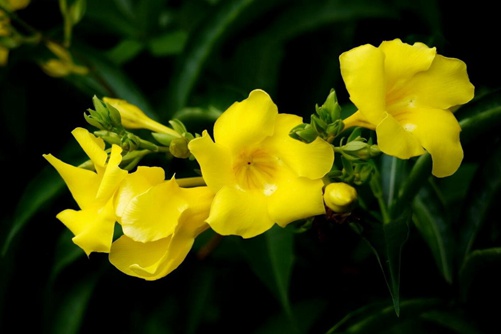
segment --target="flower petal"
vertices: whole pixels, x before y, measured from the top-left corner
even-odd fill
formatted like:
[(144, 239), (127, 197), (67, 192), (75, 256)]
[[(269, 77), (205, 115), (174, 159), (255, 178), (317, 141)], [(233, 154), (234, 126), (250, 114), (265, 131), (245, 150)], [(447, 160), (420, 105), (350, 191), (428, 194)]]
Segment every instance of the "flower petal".
[(173, 233), (181, 214), (187, 207), (187, 202), (183, 196), (177, 183), (173, 179), (162, 183), (152, 187), (145, 192), (133, 198), (129, 203), (123, 212), (121, 220), (122, 227), (124, 234), (136, 241), (143, 242), (155, 241), (166, 237)]
[(104, 149), (105, 145), (104, 141), (90, 133), (87, 129), (83, 128), (76, 128), (71, 132), (81, 147), (93, 163), (97, 172), (100, 173), (105, 167), (108, 156)]
[(158, 269), (168, 252), (171, 240), (171, 236), (154, 241), (145, 243), (135, 241), (127, 236), (123, 235), (113, 243), (110, 250), (109, 259), (112, 264), (118, 269), (124, 273), (131, 276), (142, 278), (146, 280), (156, 280), (166, 275), (158, 275)]
[(282, 169), (277, 176), (276, 183), (277, 190), (268, 198), (270, 215), (276, 223), (283, 227), (294, 221), (326, 213), (323, 199), (323, 194), (322, 189), (324, 185), (322, 179), (312, 180), (296, 176), (290, 171)]
[(273, 226), (274, 222), (268, 213), (267, 205), (265, 195), (260, 192), (254, 191), (242, 191), (233, 187), (224, 187), (219, 190), (214, 198), (207, 223), (218, 233), (222, 235), (239, 235), (245, 238), (250, 238), (255, 236), (264, 232)]
[(371, 123), (378, 124), (385, 116), (386, 103), (385, 102), (386, 86), (384, 72), (384, 53), (380, 50), (371, 45), (367, 44), (355, 48), (341, 54), (339, 58), (341, 73), (351, 100), (355, 105)]
[(469, 80), (466, 69), (466, 65), (462, 60), (437, 55), (428, 71), (416, 75), (409, 84), (416, 96), (416, 106), (443, 109), (448, 109), (454, 106), (466, 103), (472, 99), (474, 95), (474, 87)]
[(43, 156), (57, 171), (66, 184), (76, 202), (81, 209), (85, 209), (94, 203), (96, 195), (100, 182), (100, 177), (95, 172), (81, 168), (73, 166), (62, 161), (50, 154), (44, 154)]
[(384, 65), (386, 78), (387, 87), (392, 87), (396, 86), (407, 81), (418, 73), (429, 69), (436, 55), (436, 48), (430, 48), (421, 43), (418, 43), (411, 45), (404, 43), (399, 39), (395, 39), (391, 41), (385, 41), (380, 44), (379, 49), (384, 53), (385, 57)]
[(118, 217), (121, 217), (130, 200), (136, 196), (144, 192), (154, 185), (158, 184), (164, 181), (165, 177), (165, 173), (163, 169), (159, 167), (154, 167), (138, 166), (135, 172), (128, 175), (117, 191), (115, 197), (115, 210)]
[(119, 168), (119, 165), (122, 160), (121, 151), (122, 153), (122, 148), (114, 144), (111, 149), (109, 160), (102, 174), (102, 179), (100, 185), (96, 194), (96, 200), (101, 202), (109, 200), (114, 194), (116, 190), (125, 177), (127, 176), (128, 172)]
[(274, 135), (262, 143), (264, 146), (272, 148), (283, 162), (295, 172), (297, 176), (301, 176), (313, 179), (320, 179), (331, 169), (334, 161), (334, 151), (331, 145), (319, 137), (313, 142), (308, 144), (292, 138), (288, 135), (291, 129), (302, 122), (301, 117), (288, 114), (278, 114)]
[(403, 125), (396, 120), (393, 116), (389, 115), (376, 127), (376, 131), (379, 149), (384, 153), (401, 159), (405, 159), (424, 154), (425, 150), (422, 148), (422, 144), (414, 134), (404, 129)]
[(258, 143), (273, 133), (273, 125), (278, 112), (277, 106), (273, 102), (268, 94), (261, 90), (254, 90), (250, 93), (248, 98), (240, 102), (236, 102), (227, 109), (216, 121), (214, 127), (214, 138), (217, 143), (228, 147), (232, 150), (236, 150), (254, 143)]
[(209, 187), (215, 192), (225, 185), (232, 183), (235, 183), (235, 177), (232, 168), (232, 163), (230, 153), (228, 149), (212, 141), (207, 131), (204, 130), (201, 137), (191, 140), (188, 145), (190, 152), (194, 155), (200, 166), (204, 180)]
[(420, 109), (419, 112), (414, 114), (413, 121), (416, 126), (413, 133), (419, 140), (424, 148), (431, 154), (433, 162), (432, 174), (438, 177), (444, 177), (452, 175), (459, 167), (463, 158), (463, 152), (460, 141), (460, 126), (454, 115), (449, 110), (433, 109)]
[(113, 212), (113, 207), (110, 202), (104, 207), (94, 208), (76, 211), (69, 209), (62, 211), (56, 216), (74, 235), (73, 242), (81, 248), (88, 255), (92, 252), (109, 252), (113, 237), (115, 223), (116, 219)]

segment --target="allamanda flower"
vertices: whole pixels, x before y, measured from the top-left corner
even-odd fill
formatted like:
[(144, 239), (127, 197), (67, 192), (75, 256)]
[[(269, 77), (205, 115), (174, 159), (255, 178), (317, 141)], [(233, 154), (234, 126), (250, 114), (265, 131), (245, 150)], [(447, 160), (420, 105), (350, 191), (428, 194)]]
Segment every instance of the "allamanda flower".
[(376, 131), (378, 144), (381, 151), (389, 155), (404, 159), (422, 155), (427, 151), (431, 154), (433, 162), (433, 176), (444, 177), (453, 174), (459, 167), (463, 158), (463, 152), (459, 138), (460, 127), (452, 111), (455, 107), (470, 101), (474, 95), (474, 87), (469, 81), (465, 63), (458, 59), (445, 57), (437, 54), (435, 48), (430, 48), (422, 43), (407, 44), (398, 39), (382, 42), (378, 48), (368, 44), (360, 46), (341, 54), (340, 59), (341, 72), (351, 100), (359, 110), (345, 120), (345, 128), (353, 126), (362, 126)]
[(267, 93), (261, 90), (253, 90), (247, 99), (233, 104), (218, 118), (213, 128), (214, 142), (206, 130), (200, 137), (190, 141), (189, 148), (199, 164), (206, 184), (215, 193), (207, 223), (220, 235), (239, 235), (245, 238), (250, 238), (266, 231), (276, 223), (283, 227), (293, 221), (325, 213), (322, 195), (323, 177), (332, 167), (334, 156), (332, 145), (319, 138), (309, 144), (293, 139), (288, 135), (291, 129), (302, 122), (301, 117), (289, 114), (279, 114), (276, 106)]
[(96, 137), (83, 128), (77, 128), (71, 132), (93, 163), (95, 171), (73, 166), (62, 161), (50, 154), (43, 155), (58, 172), (65, 182), (81, 210), (66, 209), (58, 214), (57, 218), (66, 225), (74, 235), (73, 242), (81, 248), (88, 255), (92, 252), (100, 252), (109, 253), (113, 237), (114, 227), (116, 220), (113, 198), (116, 191), (128, 172), (119, 168), (122, 158), (121, 154), (122, 148), (113, 144), (109, 158), (105, 149), (105, 144), (102, 139)]
[(181, 188), (175, 179), (164, 181), (164, 171), (158, 167), (145, 167), (139, 166), (137, 171), (128, 175), (117, 192), (115, 199), (116, 212), (124, 234), (112, 244), (109, 256), (110, 262), (118, 269), (126, 274), (148, 280), (154, 280), (164, 277), (179, 266), (185, 259), (193, 245), (195, 238), (209, 227), (205, 221), (209, 214), (210, 207), (214, 194), (205, 186), (189, 188)]

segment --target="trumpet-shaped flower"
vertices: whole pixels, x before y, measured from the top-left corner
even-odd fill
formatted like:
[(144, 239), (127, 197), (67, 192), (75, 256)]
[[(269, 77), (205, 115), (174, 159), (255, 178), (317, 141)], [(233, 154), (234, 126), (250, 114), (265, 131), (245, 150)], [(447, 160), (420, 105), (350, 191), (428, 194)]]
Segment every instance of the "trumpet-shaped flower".
[(474, 86), (470, 83), (464, 62), (458, 59), (445, 57), (437, 54), (435, 48), (430, 48), (422, 43), (407, 44), (397, 39), (390, 41), (383, 41), (378, 48), (368, 44), (357, 47), (340, 55), (341, 72), (351, 100), (358, 109), (355, 113), (344, 121), (345, 127), (360, 126), (376, 130), (378, 145), (382, 152), (402, 159), (406, 159), (429, 152), (433, 161), (433, 176), (444, 177), (453, 174), (459, 167), (463, 158), (463, 152), (459, 138), (460, 127), (452, 112), (454, 108), (471, 100), (474, 94)]
[(121, 153), (123, 149), (113, 144), (109, 158), (104, 149), (105, 145), (103, 140), (96, 137), (83, 128), (77, 128), (71, 132), (94, 165), (95, 171), (73, 166), (62, 161), (50, 154), (43, 155), (52, 166), (56, 169), (67, 185), (80, 210), (66, 209), (58, 214), (57, 218), (70, 229), (74, 235), (73, 242), (79, 246), (88, 255), (92, 252), (110, 252), (116, 218), (113, 202), (113, 197), (120, 184), (127, 175), (127, 171), (120, 169), (119, 165), (122, 159)]
[(148, 280), (155, 280), (165, 276), (178, 267), (184, 260), (191, 249), (195, 239), (198, 235), (209, 227), (205, 221), (209, 214), (210, 207), (214, 194), (206, 187), (180, 188), (175, 179), (164, 181), (163, 169), (156, 167), (138, 167), (137, 171), (129, 175), (117, 192), (115, 199), (115, 206), (124, 234), (112, 244), (109, 256), (110, 262), (118, 269), (126, 274)]
[(276, 106), (267, 93), (261, 90), (253, 90), (245, 101), (233, 103), (218, 119), (213, 128), (214, 142), (206, 130), (201, 137), (191, 140), (188, 147), (199, 163), (205, 183), (215, 194), (207, 222), (220, 235), (239, 235), (245, 238), (250, 238), (266, 231), (276, 223), (283, 227), (293, 221), (325, 213), (322, 194), (323, 178), (332, 167), (334, 155), (332, 146), (319, 137), (309, 145), (289, 137), (289, 133), (292, 128), (302, 123), (301, 117), (289, 114), (279, 114)]
[(110, 105), (119, 111), (121, 118), (122, 125), (126, 128), (131, 129), (147, 129), (159, 133), (166, 133), (179, 138), (182, 136), (172, 129), (154, 120), (149, 117), (138, 107), (130, 103), (125, 100), (112, 98), (108, 97), (104, 97), (103, 100), (106, 103)]

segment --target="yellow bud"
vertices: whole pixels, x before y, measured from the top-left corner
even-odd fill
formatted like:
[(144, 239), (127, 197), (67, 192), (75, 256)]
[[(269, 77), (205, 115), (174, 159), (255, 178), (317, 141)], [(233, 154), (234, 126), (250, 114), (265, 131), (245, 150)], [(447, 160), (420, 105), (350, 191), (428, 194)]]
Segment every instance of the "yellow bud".
[(9, 49), (5, 48), (1, 46), (0, 47), (0, 66), (5, 66), (7, 63), (8, 59)]
[(357, 197), (357, 192), (355, 188), (350, 185), (343, 182), (335, 182), (327, 185), (324, 190), (324, 202), (328, 208), (332, 210), (337, 213), (343, 213), (351, 211), (356, 203)]
[(131, 129), (147, 129), (154, 132), (161, 133), (169, 134), (176, 138), (180, 138), (182, 136), (174, 130), (154, 120), (149, 117), (138, 107), (130, 103), (125, 100), (112, 98), (108, 97), (104, 97), (103, 101), (118, 110), (121, 116), (122, 125), (126, 128)]

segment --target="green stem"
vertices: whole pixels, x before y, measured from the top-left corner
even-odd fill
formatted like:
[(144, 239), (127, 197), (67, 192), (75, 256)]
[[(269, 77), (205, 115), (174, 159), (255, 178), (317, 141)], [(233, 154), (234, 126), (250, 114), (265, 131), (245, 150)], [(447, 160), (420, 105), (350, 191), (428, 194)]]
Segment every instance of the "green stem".
[(386, 201), (385, 201), (381, 185), (381, 177), (378, 170), (376, 169), (369, 182), (369, 184), (375, 198), (376, 198), (379, 205), (381, 214), (383, 219), (383, 224), (387, 224), (391, 222), (391, 217), (389, 213)]
[(402, 187), (401, 187), (396, 199), (393, 203), (390, 208), (391, 215), (394, 217), (398, 217), (408, 206), (410, 201), (414, 198), (425, 182), (430, 175), (431, 167), (431, 158), (430, 154), (426, 153), (418, 158), (411, 171), (408, 178)]
[(188, 187), (205, 186), (206, 184), (203, 178), (204, 177), (191, 177), (187, 178), (184, 178), (176, 179), (177, 183), (182, 187)]

